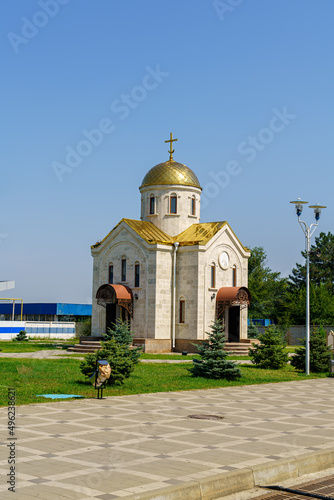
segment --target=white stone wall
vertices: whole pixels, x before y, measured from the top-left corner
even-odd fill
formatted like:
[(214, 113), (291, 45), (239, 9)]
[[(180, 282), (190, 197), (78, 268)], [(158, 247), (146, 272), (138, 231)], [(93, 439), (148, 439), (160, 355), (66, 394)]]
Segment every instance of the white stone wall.
[[(170, 236), (174, 236), (180, 233), (186, 229), (191, 225), (200, 221), (200, 199), (201, 189), (189, 186), (172, 185), (170, 186), (152, 186), (141, 188), (141, 219), (147, 221), (151, 222)], [(170, 196), (174, 194), (177, 196), (177, 214), (170, 214)], [(150, 198), (152, 194), (155, 198), (155, 214), (150, 216)], [(191, 199), (195, 195), (196, 207), (196, 215), (191, 215)]]
[[(148, 338), (167, 339), (171, 338), (171, 304), (172, 260), (173, 246), (151, 245), (145, 242), (123, 223), (119, 228), (118, 233), (114, 234), (108, 238), (98, 247), (91, 250), (94, 259), (93, 272), (92, 329), (93, 336), (105, 332), (106, 309), (97, 304), (96, 293), (99, 287), (108, 282), (109, 265), (113, 265), (114, 271), (114, 284), (122, 284), (131, 288), (133, 295), (138, 297), (133, 299), (133, 317), (131, 321), (131, 328), (137, 338)], [(126, 276), (126, 281), (121, 282), (121, 264), (122, 258), (126, 258), (127, 263)], [(138, 288), (134, 287), (135, 281), (135, 263), (140, 263), (140, 284)]]
[(173, 267), (172, 262), (173, 258), (172, 256), (174, 247), (170, 246), (163, 247), (165, 246), (160, 245), (156, 253), (156, 274), (155, 297), (155, 302), (149, 303), (149, 309), (155, 306), (156, 310), (155, 335), (155, 339), (167, 339), (171, 338), (172, 324), (172, 285), (173, 277), (172, 273)]
[[(199, 270), (198, 259), (198, 250), (194, 247), (188, 247), (184, 246), (179, 248), (176, 254), (176, 306), (175, 310), (176, 334), (176, 339), (198, 339), (199, 302), (198, 274)], [(180, 300), (185, 300), (185, 322), (180, 324)]]
[[(224, 226), (220, 232), (208, 243), (205, 254), (205, 273), (203, 295), (204, 293), (205, 310), (203, 330), (207, 332), (215, 318), (216, 310), (216, 298), (212, 298), (214, 293), (216, 297), (217, 291), (222, 287), (229, 287), (233, 286), (233, 267), (236, 267), (236, 286), (240, 287), (243, 286), (247, 287), (248, 283), (248, 262), (249, 252), (246, 252), (242, 246), (228, 226)], [(247, 307), (242, 306), (240, 313), (240, 338), (247, 339)], [(226, 269), (222, 269), (219, 264), (219, 256), (222, 252), (226, 252), (229, 256), (229, 262)], [(216, 283), (214, 288), (211, 287), (211, 265), (215, 263), (216, 275)]]
[[(92, 254), (94, 259), (93, 272), (92, 321), (92, 332), (94, 336), (105, 332), (105, 323), (106, 309), (97, 304), (96, 293), (99, 287), (104, 284), (108, 283), (109, 277), (109, 265), (113, 265), (114, 271), (114, 276), (113, 283), (126, 285), (138, 296), (138, 300), (134, 299), (134, 314), (131, 322), (131, 326), (139, 336), (145, 336), (146, 332), (146, 287), (149, 263), (149, 252), (138, 240), (131, 232), (124, 227), (120, 227), (118, 234), (111, 238), (107, 238), (100, 246), (92, 250)], [(137, 262), (140, 266), (140, 287), (135, 289), (135, 265)], [(121, 264), (122, 258), (126, 258), (126, 281), (121, 281)], [(152, 255), (154, 258), (154, 251)]]
[[(204, 247), (192, 246), (180, 246), (177, 255), (177, 274), (176, 309), (175, 313), (176, 325), (176, 339), (205, 339), (210, 327), (216, 316), (216, 297), (218, 290), (222, 287), (231, 287), (233, 278), (232, 268), (236, 268), (236, 286), (247, 286), (248, 276), (248, 259), (249, 253), (245, 251), (227, 225)], [(242, 307), (240, 314), (240, 338), (247, 338), (247, 307)], [(218, 257), (223, 250), (229, 254), (229, 263), (227, 269), (222, 269), (219, 265)], [(186, 304), (184, 325), (179, 323), (179, 300), (185, 300)], [(214, 262), (216, 269), (216, 284), (214, 288), (211, 287), (211, 266)]]

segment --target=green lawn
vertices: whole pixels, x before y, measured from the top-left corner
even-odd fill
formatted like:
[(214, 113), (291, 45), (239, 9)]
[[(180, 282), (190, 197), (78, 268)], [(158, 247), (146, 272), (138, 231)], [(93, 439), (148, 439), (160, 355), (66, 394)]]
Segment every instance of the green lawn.
[(288, 346), (290, 347), (286, 347), (286, 351), (289, 353), (295, 353), (296, 351), (300, 346)]
[[(141, 355), (141, 359), (145, 359), (149, 360), (150, 359), (155, 360), (153, 359), (168, 360), (184, 360), (182, 361), (189, 360), (195, 358), (199, 359), (201, 357), (197, 354), (189, 354), (185, 356), (178, 354), (150, 354), (144, 353)], [(229, 356), (229, 359), (234, 360), (246, 360), (251, 358), (248, 356)]]
[[(91, 383), (86, 381), (79, 368), (80, 361), (76, 359), (49, 360), (19, 359), (1, 358), (0, 363), (1, 371), (0, 406), (7, 406), (7, 387), (14, 387), (16, 391), (16, 405), (46, 402), (51, 400), (35, 396), (38, 394), (49, 393), (57, 394), (61, 393), (82, 395), (88, 398), (96, 397), (96, 393)], [(201, 389), (254, 384), (260, 384), (272, 382), (281, 382), (314, 378), (324, 378), (327, 374), (306, 376), (297, 372), (291, 367), (279, 371), (258, 369), (254, 366), (241, 366), (243, 376), (240, 380), (233, 382), (228, 382), (224, 380), (213, 380), (197, 377), (192, 377), (188, 370), (189, 364), (149, 364), (139, 363), (130, 378), (121, 386), (106, 389), (104, 394), (108, 396), (146, 393)]]
[(12, 341), (0, 341), (0, 352), (7, 353), (35, 352), (41, 350), (52, 349), (56, 349), (56, 346), (59, 345), (63, 347), (67, 345), (68, 346), (77, 343), (76, 339), (72, 339), (74, 340), (64, 342), (60, 342), (56, 340), (46, 341), (47, 340), (37, 341), (18, 341), (20, 342)]

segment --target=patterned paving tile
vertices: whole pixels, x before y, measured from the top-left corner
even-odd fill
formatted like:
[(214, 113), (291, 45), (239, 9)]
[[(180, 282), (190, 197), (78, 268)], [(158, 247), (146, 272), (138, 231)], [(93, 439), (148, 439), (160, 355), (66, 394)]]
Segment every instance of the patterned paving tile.
[[(332, 418), (334, 407), (333, 381), (329, 379), (221, 389), (149, 394), (92, 400), (57, 402), (19, 407), (17, 417), (18, 482), (20, 487), (14, 499), (34, 500), (44, 498), (52, 500), (75, 500), (125, 498), (131, 494), (148, 491), (242, 468), (247, 466), (272, 462), (283, 457), (293, 457), (301, 453), (334, 447), (334, 425)], [(7, 438), (6, 411), (4, 407), (0, 412), (0, 499), (13, 498), (6, 485), (7, 457), (6, 442)], [(198, 420), (187, 418), (191, 414), (217, 414), (225, 418), (220, 421)]]

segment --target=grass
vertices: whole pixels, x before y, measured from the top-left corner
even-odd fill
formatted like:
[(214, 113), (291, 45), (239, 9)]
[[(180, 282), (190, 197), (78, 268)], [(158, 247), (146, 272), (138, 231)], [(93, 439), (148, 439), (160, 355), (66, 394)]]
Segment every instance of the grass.
[[(191, 360), (194, 358), (198, 359), (201, 357), (197, 354), (189, 354), (186, 356), (181, 355), (177, 354), (151, 354), (143, 353), (140, 358), (150, 360), (150, 359), (155, 360), (155, 359), (162, 360), (183, 360), (181, 361)], [(246, 360), (251, 358), (248, 356), (229, 356), (229, 359), (234, 360)]]
[(57, 342), (57, 340), (48, 341), (42, 340), (44, 341), (0, 341), (0, 348), (2, 353), (12, 353), (35, 352), (41, 350), (56, 349), (56, 345), (67, 346), (73, 345), (75, 342), (74, 340), (69, 342)]
[[(92, 385), (80, 372), (80, 361), (76, 359), (42, 360), (1, 358), (0, 363), (2, 377), (0, 389), (0, 406), (7, 406), (7, 387), (14, 387), (16, 392), (16, 404), (19, 405), (52, 401), (35, 395), (46, 393), (62, 394), (75, 394), (90, 398), (96, 397), (96, 392)], [(317, 378), (324, 378), (328, 374), (313, 374), (307, 377), (305, 374), (296, 372), (292, 367), (288, 366), (283, 370), (265, 370), (252, 366), (241, 366), (242, 377), (239, 381), (230, 382), (223, 380), (213, 380), (200, 377), (192, 377), (188, 370), (189, 364), (149, 364), (139, 363), (131, 377), (127, 379), (123, 386), (109, 387), (105, 390), (105, 395), (110, 396), (173, 391), (204, 389), (255, 384), (260, 384)]]
[(286, 347), (286, 351), (289, 353), (295, 353), (298, 348), (302, 346), (288, 346), (290, 347)]

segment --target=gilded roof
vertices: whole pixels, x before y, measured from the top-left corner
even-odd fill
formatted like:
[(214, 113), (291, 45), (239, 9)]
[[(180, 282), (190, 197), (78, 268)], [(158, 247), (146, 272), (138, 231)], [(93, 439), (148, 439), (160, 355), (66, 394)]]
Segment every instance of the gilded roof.
[(178, 235), (174, 237), (174, 241), (180, 242), (180, 245), (206, 245), (212, 238), (226, 223), (226, 221), (221, 221), (219, 222), (201, 223), (193, 224), (188, 228), (184, 231)]
[(169, 160), (152, 167), (145, 176), (140, 187), (141, 188), (146, 186), (161, 185), (184, 185), (196, 187), (201, 189), (201, 187), (197, 177), (191, 169), (184, 164), (176, 162), (173, 160)]
[(152, 222), (148, 221), (142, 221), (127, 219), (123, 219), (124, 222), (146, 241), (151, 244), (155, 244), (157, 243), (164, 244), (168, 244), (172, 245), (174, 241), (173, 237), (170, 236), (155, 226)]
[[(161, 230), (149, 221), (143, 221), (128, 219), (122, 219), (102, 241), (95, 244), (90, 248), (95, 248), (101, 245), (117, 228), (123, 221), (142, 238), (149, 244), (156, 244), (173, 245), (174, 242), (178, 242), (182, 246), (201, 245), (205, 246), (221, 228), (227, 224), (230, 229), (231, 229), (226, 221), (193, 224), (183, 232), (173, 237)], [(249, 251), (247, 248), (242, 245), (245, 251)]]
[(159, 243), (162, 244), (168, 244), (172, 245), (174, 241), (173, 237), (168, 235), (157, 227), (151, 222), (147, 221), (143, 221), (128, 219), (123, 218), (108, 234), (104, 239), (91, 246), (91, 248), (95, 248), (102, 244), (118, 227), (122, 222), (124, 222), (148, 243), (153, 244)]

